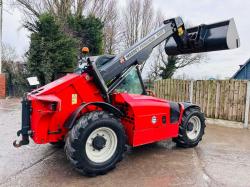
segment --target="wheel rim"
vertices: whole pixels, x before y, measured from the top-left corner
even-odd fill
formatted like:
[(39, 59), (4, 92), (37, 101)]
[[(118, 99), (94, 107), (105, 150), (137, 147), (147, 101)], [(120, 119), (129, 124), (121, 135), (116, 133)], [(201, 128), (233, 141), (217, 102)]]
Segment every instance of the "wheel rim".
[[(104, 162), (108, 160), (112, 157), (116, 150), (117, 146), (117, 137), (115, 132), (111, 129), (107, 127), (101, 127), (99, 128), (94, 130), (89, 136), (86, 142), (85, 148), (86, 154), (89, 159), (90, 160), (96, 163), (100, 163)], [(93, 143), (96, 137), (100, 137), (100, 136), (104, 138), (105, 140), (105, 145), (100, 149), (96, 149)]]
[(198, 135), (199, 136), (201, 128), (201, 122), (199, 117), (197, 116), (193, 116), (189, 119), (188, 123), (189, 125), (189, 123), (192, 124), (192, 129), (187, 128), (186, 131), (187, 135), (189, 139), (193, 140), (197, 139)]

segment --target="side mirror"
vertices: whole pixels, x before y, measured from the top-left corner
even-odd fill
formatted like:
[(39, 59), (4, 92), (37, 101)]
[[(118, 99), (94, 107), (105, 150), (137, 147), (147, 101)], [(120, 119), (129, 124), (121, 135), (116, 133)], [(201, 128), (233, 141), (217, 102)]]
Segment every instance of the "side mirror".
[(30, 89), (34, 89), (39, 88), (37, 87), (41, 84), (40, 83), (37, 77), (28, 77), (27, 80), (30, 86)]
[(27, 79), (30, 86), (37, 86), (41, 83), (39, 82), (37, 77), (28, 77)]
[(213, 51), (224, 50), (236, 48), (240, 47), (240, 41), (234, 20), (233, 18), (229, 20), (225, 21), (207, 25), (202, 25), (184, 30), (184, 37), (178, 45), (172, 36), (167, 42), (166, 40), (165, 48), (165, 52), (169, 55), (175, 55), (191, 53), (197, 53)]

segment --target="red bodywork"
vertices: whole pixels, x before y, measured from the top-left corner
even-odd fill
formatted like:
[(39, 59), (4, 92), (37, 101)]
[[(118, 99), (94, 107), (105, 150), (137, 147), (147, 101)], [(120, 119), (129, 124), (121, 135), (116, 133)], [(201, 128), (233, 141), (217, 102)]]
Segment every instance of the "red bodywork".
[[(31, 106), (32, 110), (31, 115), (31, 125), (32, 137), (35, 143), (40, 144), (62, 140), (66, 136), (68, 129), (64, 127), (65, 122), (74, 111), (84, 102), (86, 103), (91, 102), (104, 101), (99, 90), (95, 85), (92, 78), (86, 73), (80, 74), (70, 74), (55, 81), (28, 94), (28, 98), (31, 102)], [(170, 106), (168, 101), (150, 96), (128, 94), (126, 93), (116, 93), (111, 96), (113, 105), (126, 114), (121, 120), (128, 137), (128, 145), (137, 146), (165, 139), (175, 137), (178, 135), (178, 129), (184, 108), (182, 104), (180, 104), (181, 110), (179, 120), (171, 124), (170, 121)], [(96, 107), (89, 107), (88, 111), (100, 109)], [(86, 112), (85, 108), (82, 113)]]

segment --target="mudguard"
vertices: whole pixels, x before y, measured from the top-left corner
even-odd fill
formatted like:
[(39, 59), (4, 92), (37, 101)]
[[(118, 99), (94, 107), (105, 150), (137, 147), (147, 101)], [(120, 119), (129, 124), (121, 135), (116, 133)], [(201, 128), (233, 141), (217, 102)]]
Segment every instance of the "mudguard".
[(182, 103), (184, 107), (184, 111), (185, 110), (191, 107), (202, 109), (197, 105), (189, 102), (182, 102), (181, 105)]
[[(201, 108), (197, 105), (187, 102), (183, 102), (179, 103), (175, 102), (171, 102), (169, 103), (170, 105), (170, 121), (171, 123), (175, 123), (181, 119), (183, 112), (189, 108), (193, 107), (195, 108), (199, 108), (199, 109)], [(183, 105), (183, 109), (182, 107)]]
[(75, 120), (76, 122), (77, 117), (82, 110), (88, 106), (93, 105), (91, 106), (96, 106), (103, 109), (103, 110), (108, 111), (112, 113), (116, 116), (119, 117), (123, 116), (123, 114), (120, 110), (108, 103), (104, 102), (91, 102), (87, 103), (83, 103), (69, 116), (64, 125), (65, 128), (70, 129), (73, 127)]

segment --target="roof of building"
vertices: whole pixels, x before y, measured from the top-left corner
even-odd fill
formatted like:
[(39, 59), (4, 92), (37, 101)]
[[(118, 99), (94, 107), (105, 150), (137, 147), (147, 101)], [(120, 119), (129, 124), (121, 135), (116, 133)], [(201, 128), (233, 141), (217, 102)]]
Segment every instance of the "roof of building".
[(240, 67), (238, 71), (232, 76), (232, 78), (236, 78), (237, 76), (241, 71), (243, 69), (250, 63), (250, 59), (249, 59), (242, 65), (240, 65)]

